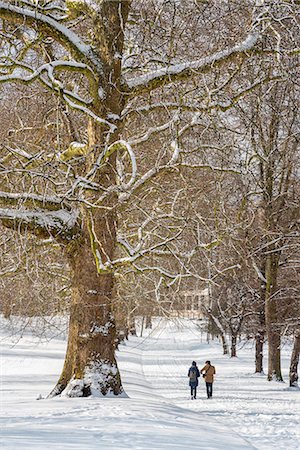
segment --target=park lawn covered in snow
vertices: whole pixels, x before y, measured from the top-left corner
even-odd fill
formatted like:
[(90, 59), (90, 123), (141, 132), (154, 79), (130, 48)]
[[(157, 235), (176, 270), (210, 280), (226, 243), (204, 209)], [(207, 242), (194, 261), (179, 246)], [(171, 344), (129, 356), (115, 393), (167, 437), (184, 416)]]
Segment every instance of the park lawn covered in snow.
[[(0, 446), (2, 450), (31, 449), (68, 449), (79, 450), (99, 449), (103, 450), (134, 449), (148, 450), (181, 449), (226, 449), (231, 450), (258, 449), (283, 450), (300, 448), (300, 391), (288, 388), (288, 383), (267, 382), (265, 377), (253, 374), (254, 347), (245, 346), (239, 350), (238, 358), (233, 359), (223, 356), (220, 344), (216, 342), (207, 344), (194, 323), (187, 320), (175, 321), (157, 320), (153, 331), (142, 337), (133, 337), (119, 348), (118, 361), (127, 398), (95, 398), (75, 399), (61, 398), (36, 400), (39, 395), (45, 397), (55, 385), (62, 367), (66, 344), (65, 339), (56, 339), (46, 342), (27, 334), (12, 346), (13, 340), (3, 328), (1, 333), (1, 437)], [(217, 370), (213, 399), (207, 400), (202, 378), (198, 391), (198, 399), (191, 401), (189, 397), (187, 369), (194, 358), (202, 368), (206, 359), (211, 359)], [(287, 345), (283, 350), (283, 373), (287, 382), (290, 349)]]

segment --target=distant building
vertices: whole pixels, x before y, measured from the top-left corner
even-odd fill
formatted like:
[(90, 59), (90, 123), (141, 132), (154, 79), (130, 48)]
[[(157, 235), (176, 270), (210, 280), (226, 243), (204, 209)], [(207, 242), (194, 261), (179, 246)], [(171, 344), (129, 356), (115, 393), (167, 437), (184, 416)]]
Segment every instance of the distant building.
[(209, 292), (208, 287), (200, 291), (194, 290), (189, 290), (181, 292), (180, 295), (183, 299), (183, 313), (185, 317), (192, 318), (196, 318), (200, 319), (204, 318), (203, 309), (203, 304), (208, 306), (209, 298)]
[(209, 290), (210, 289), (206, 288), (201, 290), (195, 289), (191, 290), (183, 290), (179, 292), (174, 296), (172, 300), (165, 297), (162, 303), (164, 304), (164, 308), (168, 310), (171, 316), (184, 317), (194, 319), (204, 319), (203, 306), (209, 306)]

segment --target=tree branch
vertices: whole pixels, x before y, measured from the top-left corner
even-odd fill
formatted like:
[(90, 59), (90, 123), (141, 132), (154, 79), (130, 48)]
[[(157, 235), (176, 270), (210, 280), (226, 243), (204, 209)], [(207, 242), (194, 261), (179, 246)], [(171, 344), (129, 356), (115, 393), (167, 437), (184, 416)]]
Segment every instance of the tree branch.
[(11, 193), (0, 191), (0, 204), (4, 204), (6, 205), (10, 204), (12, 205), (16, 205), (20, 202), (26, 204), (30, 203), (31, 205), (34, 204), (41, 207), (46, 208), (49, 210), (57, 210), (61, 209), (61, 205), (63, 200), (56, 197), (50, 197), (45, 195), (45, 196), (37, 194), (29, 193)]
[(103, 66), (101, 61), (92, 49), (91, 46), (84, 43), (79, 36), (65, 26), (45, 14), (40, 13), (29, 9), (18, 7), (4, 2), (0, 2), (0, 18), (16, 23), (23, 23), (26, 19), (26, 24), (33, 25), (38, 25), (41, 30), (52, 37), (64, 47), (68, 49), (71, 53), (74, 56), (89, 63), (96, 71), (100, 76), (103, 72)]
[(65, 240), (70, 240), (79, 232), (78, 216), (78, 212), (74, 211), (70, 212), (66, 210), (62, 209), (55, 211), (23, 211), (15, 209), (10, 209), (0, 208), (0, 220), (5, 227), (9, 228), (13, 228), (17, 227), (20, 231), (29, 230), (35, 235), (43, 237), (53, 235), (58, 239)]
[(147, 74), (133, 78), (127, 81), (130, 90), (130, 94), (135, 96), (147, 91), (157, 89), (163, 85), (167, 85), (179, 80), (186, 79), (199, 74), (209, 71), (212, 67), (221, 64), (234, 56), (244, 54), (244, 55), (255, 46), (258, 41), (259, 35), (256, 33), (250, 33), (245, 40), (235, 46), (215, 53), (215, 54), (193, 61), (186, 62), (169, 66)]

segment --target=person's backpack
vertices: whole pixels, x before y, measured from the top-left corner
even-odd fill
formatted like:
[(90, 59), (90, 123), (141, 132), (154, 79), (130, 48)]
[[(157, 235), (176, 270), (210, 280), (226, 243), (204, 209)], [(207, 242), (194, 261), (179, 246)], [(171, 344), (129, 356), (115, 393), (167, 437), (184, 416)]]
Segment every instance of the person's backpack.
[(197, 379), (197, 373), (196, 368), (192, 367), (191, 369), (190, 367), (189, 374), (190, 381), (195, 382)]

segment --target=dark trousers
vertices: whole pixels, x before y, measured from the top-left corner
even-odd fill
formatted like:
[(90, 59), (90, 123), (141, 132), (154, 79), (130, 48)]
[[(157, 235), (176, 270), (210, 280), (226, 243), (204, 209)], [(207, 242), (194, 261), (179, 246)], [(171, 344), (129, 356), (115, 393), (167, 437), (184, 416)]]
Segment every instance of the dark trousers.
[(213, 389), (212, 387), (213, 383), (206, 382), (206, 385), (207, 397), (210, 398), (212, 397)]
[(197, 386), (193, 387), (191, 385), (191, 397), (196, 398), (197, 388)]

